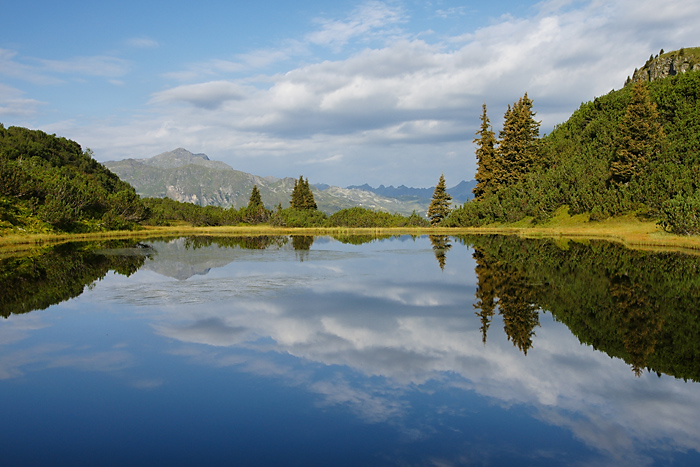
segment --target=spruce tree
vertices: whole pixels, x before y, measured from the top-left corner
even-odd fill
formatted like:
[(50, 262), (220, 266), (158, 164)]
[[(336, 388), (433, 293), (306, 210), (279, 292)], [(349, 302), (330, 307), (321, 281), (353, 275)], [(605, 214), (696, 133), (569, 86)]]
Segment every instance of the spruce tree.
[(625, 115), (620, 125), (618, 133), (619, 137), (615, 155), (610, 167), (611, 176), (616, 183), (627, 184), (633, 177), (643, 175), (649, 163), (653, 162), (658, 156), (662, 149), (665, 136), (663, 129), (658, 122), (659, 116), (655, 105), (650, 99), (646, 84), (639, 80), (632, 86), (630, 101), (627, 107)]
[(304, 180), (303, 176), (300, 176), (298, 181), (296, 179), (291, 198), (290, 207), (294, 209), (303, 210), (317, 210), (317, 206), (315, 202), (314, 197), (309, 184), (308, 179)]
[(257, 185), (254, 185), (250, 196), (248, 205), (248, 209), (254, 209), (263, 206), (263, 201), (262, 203), (261, 195), (257, 187)]
[(317, 205), (315, 201), (314, 197), (307, 178), (304, 182), (303, 199), (304, 209), (311, 210), (317, 210)]
[(504, 117), (503, 129), (499, 132), (500, 142), (498, 150), (498, 162), (495, 168), (497, 185), (510, 185), (522, 179), (539, 164), (537, 146), (540, 122), (533, 119), (536, 114), (532, 109), (533, 102), (526, 94), (511, 106), (509, 105)]
[(497, 188), (495, 176), (497, 152), (496, 147), (497, 143), (496, 138), (488, 117), (486, 103), (482, 105), (481, 125), (479, 130), (476, 134), (477, 137), (472, 141), (476, 144), (477, 170), (475, 177), (478, 185), (472, 190), (476, 200), (480, 199), (488, 192), (493, 191)]
[(443, 173), (440, 177), (439, 181), (435, 188), (431, 203), (427, 212), (431, 225), (435, 226), (441, 222), (450, 212), (450, 206), (452, 198), (446, 191), (444, 175)]

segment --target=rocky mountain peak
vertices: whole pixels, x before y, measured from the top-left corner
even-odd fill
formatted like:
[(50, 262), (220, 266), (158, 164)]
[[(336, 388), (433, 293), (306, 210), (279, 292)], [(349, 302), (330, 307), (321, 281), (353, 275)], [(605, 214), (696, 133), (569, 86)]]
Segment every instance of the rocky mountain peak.
[(163, 169), (173, 169), (190, 165), (202, 165), (213, 168), (222, 169), (228, 169), (232, 170), (232, 168), (223, 162), (215, 161), (211, 161), (207, 155), (202, 153), (195, 154), (182, 147), (156, 155), (152, 158), (139, 160), (141, 163)]
[(656, 56), (651, 56), (642, 68), (635, 71), (631, 79), (632, 82), (645, 81), (652, 81), (687, 72), (700, 70), (700, 47), (693, 48), (684, 48), (664, 54), (663, 50)]

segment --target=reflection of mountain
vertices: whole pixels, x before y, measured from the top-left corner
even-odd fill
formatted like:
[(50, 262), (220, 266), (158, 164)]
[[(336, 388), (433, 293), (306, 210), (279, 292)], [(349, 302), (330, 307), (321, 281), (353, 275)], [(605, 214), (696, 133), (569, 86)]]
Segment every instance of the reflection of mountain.
[(153, 244), (157, 254), (144, 263), (143, 269), (180, 280), (185, 280), (195, 275), (205, 275), (213, 268), (222, 267), (234, 261), (237, 254), (236, 250), (225, 249), (215, 246), (193, 249), (185, 238), (179, 238), (165, 242), (158, 242)]
[[(154, 248), (157, 252), (143, 265), (143, 269), (152, 271), (162, 275), (180, 280), (185, 280), (196, 275), (206, 275), (213, 269), (223, 267), (242, 258), (249, 258), (249, 254), (243, 254), (241, 250), (253, 250), (291, 248), (288, 236), (256, 236), (254, 237), (183, 237), (166, 241), (154, 242)], [(313, 237), (309, 237), (311, 243), (313, 243)], [(298, 249), (295, 242), (293, 248)]]
[[(437, 381), (448, 388), (463, 388), (490, 398), (507, 407), (525, 405), (540, 419), (571, 431), (576, 438), (608, 454), (603, 464), (638, 464), (646, 460), (642, 448), (669, 439), (677, 450), (699, 449), (700, 429), (692, 409), (700, 400), (697, 385), (645, 373), (632, 379), (625, 363), (580, 343), (563, 324), (544, 317), (537, 304), (550, 305), (549, 298), (561, 301), (556, 313), (581, 313), (595, 301), (605, 301), (594, 284), (588, 297), (584, 286), (602, 271), (594, 267), (588, 274), (576, 264), (593, 265), (603, 251), (608, 259), (600, 261), (610, 267), (660, 260), (654, 267), (675, 264), (679, 257), (633, 253), (611, 244), (590, 248), (582, 245), (561, 251), (551, 242), (480, 238), (479, 302), (488, 303), (494, 296), (496, 312), (484, 315), (491, 326), (487, 346), (482, 345), (482, 320), (471, 312), (476, 289), (469, 270), (462, 265), (471, 263), (464, 249), (453, 245), (444, 273), (437, 267), (427, 239), (420, 239), (421, 251), (381, 251), (348, 261), (339, 261), (308, 280), (297, 268), (281, 275), (276, 282), (297, 278), (284, 289), (284, 300), (279, 300), (280, 287), (264, 297), (256, 292), (257, 284), (251, 282), (247, 293), (236, 289), (235, 301), (219, 296), (206, 307), (174, 307), (154, 326), (159, 334), (188, 345), (197, 345), (197, 361), (218, 367), (230, 365), (255, 374), (288, 378), (323, 398), (324, 404), (343, 405), (371, 423), (402, 420), (411, 409), (406, 394)], [(625, 336), (635, 329), (644, 340), (644, 325), (623, 323), (641, 323), (638, 312), (610, 327), (604, 314), (587, 322), (585, 331), (601, 338), (593, 344), (598, 348), (625, 349)], [(561, 280), (557, 280), (548, 259), (539, 258), (536, 252), (559, 258)], [(336, 379), (328, 375), (348, 368), (362, 376)], [(693, 331), (680, 329), (674, 338), (699, 341)], [(284, 366), (270, 354), (295, 356), (297, 361)], [(679, 258), (688, 265), (697, 264), (696, 258)], [(556, 292), (551, 295), (537, 295), (548, 287)], [(494, 288), (483, 280), (494, 275)], [(312, 261), (304, 263), (305, 268), (315, 266)], [(251, 357), (252, 348), (260, 351)]]
[[(238, 263), (202, 280), (180, 282), (154, 277), (108, 278), (79, 301), (88, 311), (108, 303), (108, 310), (119, 309), (119, 324), (130, 320), (132, 330), (144, 324), (166, 339), (144, 339), (143, 333), (111, 332), (126, 341), (117, 348), (123, 353), (134, 352), (138, 342), (157, 356), (143, 354), (131, 360), (146, 361), (150, 356), (154, 369), (160, 369), (165, 353), (173, 367), (164, 374), (198, 375), (194, 399), (204, 388), (231, 381), (236, 383), (215, 392), (235, 400), (230, 389), (244, 379), (252, 380), (253, 393), (265, 385), (264, 378), (278, 378), (285, 393), (299, 388), (313, 394), (313, 404), (342, 407), (371, 424), (390, 424), (419, 440), (431, 437), (456, 440), (462, 453), (484, 441), (488, 455), (512, 447), (510, 437), (526, 432), (521, 459), (525, 465), (551, 462), (551, 433), (576, 445), (576, 449), (556, 451), (560, 464), (605, 465), (643, 465), (676, 453), (700, 449), (700, 427), (696, 409), (700, 404), (699, 385), (644, 372), (634, 379), (627, 366), (644, 358), (651, 369), (664, 364), (671, 374), (681, 374), (698, 360), (688, 360), (673, 371), (673, 361), (659, 363), (672, 342), (683, 348), (676, 353), (693, 359), (698, 342), (693, 308), (683, 298), (659, 309), (660, 300), (674, 283), (676, 292), (697, 300), (692, 274), (699, 260), (689, 257), (630, 252), (611, 244), (569, 245), (565, 250), (550, 242), (487, 237), (461, 238), (463, 242), (475, 245), (474, 253), (454, 240), (449, 251), (439, 238), (435, 250), (428, 238), (418, 238), (413, 245), (396, 239), (358, 247), (325, 240), (315, 244), (303, 263), (289, 250), (295, 242), (287, 238), (191, 238), (183, 251), (198, 254), (239, 252)], [(34, 352), (31, 359), (0, 359), (0, 376), (37, 366)], [(97, 366), (106, 360), (106, 352), (90, 358), (91, 346), (78, 346), (71, 361)], [(530, 446), (528, 427), (530, 416), (544, 424), (544, 444)], [(126, 373), (123, 363), (128, 355), (112, 355), (111, 366)], [(437, 250), (450, 257), (443, 271), (434, 264)], [(582, 461), (578, 450), (584, 443), (595, 452)], [(246, 250), (240, 245), (271, 247), (267, 252)], [(99, 341), (113, 351), (114, 341), (101, 335)], [(297, 248), (307, 248), (310, 239), (296, 238)], [(46, 368), (56, 368), (51, 355), (47, 355)], [(624, 359), (612, 358), (592, 346)], [(240, 371), (256, 377), (239, 378)], [(479, 316), (474, 315), (473, 305), (479, 305)], [(260, 397), (265, 407), (272, 398)], [(155, 377), (145, 384), (159, 384)], [(135, 314), (130, 305), (141, 306)]]

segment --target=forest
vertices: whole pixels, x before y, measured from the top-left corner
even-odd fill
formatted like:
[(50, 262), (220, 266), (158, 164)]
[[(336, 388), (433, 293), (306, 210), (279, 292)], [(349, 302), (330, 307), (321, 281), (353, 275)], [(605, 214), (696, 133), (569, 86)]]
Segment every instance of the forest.
[(496, 139), (485, 105), (482, 110), (480, 127), (475, 139), (477, 162), (475, 199), (456, 208), (440, 225), (447, 226), (481, 226), (496, 223), (509, 223), (527, 219), (537, 224), (548, 220), (559, 207), (568, 206), (571, 214), (588, 214), (591, 221), (629, 213), (658, 222), (665, 230), (678, 234), (700, 234), (700, 72), (688, 72), (650, 82), (629, 82), (621, 89), (582, 104), (565, 123), (556, 126), (550, 134), (540, 137), (532, 99), (526, 94), (506, 110), (502, 129)]

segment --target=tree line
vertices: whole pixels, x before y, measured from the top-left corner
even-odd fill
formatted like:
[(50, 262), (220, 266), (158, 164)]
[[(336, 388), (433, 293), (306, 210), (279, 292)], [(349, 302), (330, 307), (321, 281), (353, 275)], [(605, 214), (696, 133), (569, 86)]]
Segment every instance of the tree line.
[(534, 222), (545, 222), (559, 207), (568, 206), (571, 214), (587, 213), (593, 221), (630, 212), (656, 221), (667, 231), (679, 234), (698, 234), (700, 228), (700, 72), (689, 72), (651, 82), (630, 82), (623, 88), (585, 103), (564, 123), (555, 127), (550, 134), (540, 137), (532, 101), (526, 94), (505, 111), (503, 126), (497, 138), (488, 117), (486, 104), (482, 106), (481, 124), (475, 138), (477, 164), (475, 198), (454, 210), (439, 224), (445, 226), (477, 226), (530, 219)]

